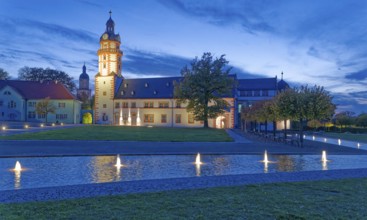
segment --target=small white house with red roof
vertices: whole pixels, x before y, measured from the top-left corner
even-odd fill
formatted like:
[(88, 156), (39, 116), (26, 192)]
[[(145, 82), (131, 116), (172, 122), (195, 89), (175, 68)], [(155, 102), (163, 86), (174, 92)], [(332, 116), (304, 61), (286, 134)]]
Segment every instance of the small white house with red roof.
[(47, 122), (54, 123), (58, 122), (61, 123), (75, 124), (80, 122), (80, 113), (81, 103), (69, 91), (63, 84), (52, 81), (43, 81), (39, 82), (35, 81), (7, 80), (0, 80), (0, 121), (17, 121), (40, 122), (46, 122), (46, 116), (41, 114), (37, 114), (36, 107), (37, 102), (41, 102), (48, 97), (56, 109), (55, 113), (49, 113), (47, 116)]

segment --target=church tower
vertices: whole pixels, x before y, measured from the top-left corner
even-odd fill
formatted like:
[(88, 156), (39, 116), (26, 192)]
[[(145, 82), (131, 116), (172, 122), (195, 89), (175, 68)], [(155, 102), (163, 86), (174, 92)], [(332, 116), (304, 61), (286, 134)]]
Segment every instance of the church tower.
[(100, 48), (98, 51), (98, 69), (99, 71), (95, 77), (95, 123), (109, 124), (113, 122), (113, 103), (115, 87), (115, 83), (118, 78), (122, 78), (121, 71), (122, 64), (121, 59), (123, 55), (122, 51), (120, 50), (120, 46), (121, 42), (119, 34), (115, 34), (115, 24), (111, 17), (111, 10), (110, 13), (110, 17), (106, 23), (106, 29), (100, 38)]
[(85, 100), (89, 100), (91, 95), (91, 91), (89, 88), (89, 76), (86, 71), (86, 67), (84, 63), (83, 67), (83, 71), (80, 75), (79, 80), (79, 87), (77, 90), (77, 97), (78, 99), (83, 101)]

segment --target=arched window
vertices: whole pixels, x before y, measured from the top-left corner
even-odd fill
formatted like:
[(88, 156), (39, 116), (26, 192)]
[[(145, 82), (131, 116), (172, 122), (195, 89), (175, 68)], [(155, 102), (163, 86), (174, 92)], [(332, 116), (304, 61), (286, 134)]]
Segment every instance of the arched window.
[(10, 91), (6, 91), (5, 90), (4, 95), (11, 95)]

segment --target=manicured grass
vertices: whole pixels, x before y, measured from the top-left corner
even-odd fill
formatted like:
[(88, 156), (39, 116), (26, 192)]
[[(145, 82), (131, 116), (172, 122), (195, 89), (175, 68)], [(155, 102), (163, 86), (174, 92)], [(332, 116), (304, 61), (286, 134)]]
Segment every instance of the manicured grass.
[(176, 128), (154, 127), (151, 128), (147, 127), (132, 127), (110, 126), (102, 126), (92, 125), (90, 126), (86, 126), (69, 128), (33, 133), (29, 133), (7, 136), (0, 137), (1, 139), (16, 140), (115, 140), (138, 141), (162, 141), (185, 142), (191, 141), (194, 142), (227, 142), (232, 140), (224, 130), (218, 129), (188, 128)]
[(323, 134), (324, 136), (334, 138), (338, 138), (346, 140), (356, 141), (363, 142), (367, 143), (367, 134), (362, 134), (344, 133), (336, 133), (328, 132)]
[(194, 190), (171, 191), (159, 193), (149, 193), (118, 196), (99, 197), (83, 199), (49, 202), (35, 202), (19, 204), (0, 204), (0, 219), (365, 219), (367, 215), (367, 204), (365, 200), (367, 196), (367, 178), (361, 179), (352, 179), (333, 181), (323, 181), (254, 185)]

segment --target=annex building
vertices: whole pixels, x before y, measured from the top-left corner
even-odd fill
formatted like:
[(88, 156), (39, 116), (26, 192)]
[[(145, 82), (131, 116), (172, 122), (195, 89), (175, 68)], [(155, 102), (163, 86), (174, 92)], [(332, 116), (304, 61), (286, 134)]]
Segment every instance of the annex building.
[[(75, 124), (80, 122), (80, 103), (69, 91), (63, 84), (52, 81), (39, 81), (5, 80), (0, 80), (0, 121), (16, 121), (37, 122), (64, 123)], [(45, 98), (49, 98), (51, 104), (56, 108), (55, 113), (43, 114), (37, 114), (36, 108), (37, 102), (42, 102)]]
[[(100, 38), (100, 47), (98, 51), (98, 72), (95, 76), (95, 92), (94, 115), (94, 122), (98, 124), (107, 124), (133, 126), (155, 126), (178, 127), (203, 127), (202, 121), (195, 121), (193, 115), (186, 111), (185, 105), (177, 103), (174, 97), (174, 81), (179, 82), (182, 77), (142, 78), (127, 79), (122, 76), (122, 62), (123, 52), (121, 49), (121, 42), (119, 34), (115, 34), (115, 24), (110, 15), (106, 25), (106, 29)], [(253, 102), (261, 100), (270, 99), (278, 93), (278, 91), (289, 85), (282, 80), (278, 81), (277, 77), (271, 78), (245, 79), (237, 79), (237, 75), (230, 75), (236, 80), (236, 86), (231, 94), (224, 98), (230, 105), (224, 114), (214, 119), (209, 119), (209, 126), (215, 128), (233, 128), (238, 126), (241, 108), (251, 106)]]

